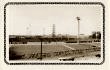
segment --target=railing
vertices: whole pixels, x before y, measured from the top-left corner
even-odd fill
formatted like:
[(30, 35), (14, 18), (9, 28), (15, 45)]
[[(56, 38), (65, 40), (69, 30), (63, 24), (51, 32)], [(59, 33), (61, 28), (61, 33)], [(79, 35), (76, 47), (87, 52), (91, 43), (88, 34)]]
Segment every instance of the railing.
[[(42, 59), (49, 58), (60, 57), (67, 56), (71, 55), (75, 57), (79, 57), (77, 56), (78, 54), (80, 58), (80, 54), (81, 56), (84, 55), (86, 56), (87, 54), (88, 52), (88, 54), (94, 52), (101, 51), (101, 48), (99, 47), (93, 47), (95, 48), (87, 49), (73, 50), (62, 51), (58, 52), (44, 53), (42, 53)], [(41, 53), (33, 53), (31, 54), (26, 54), (21, 58), (24, 59), (36, 59), (34, 58), (38, 59), (41, 59)]]

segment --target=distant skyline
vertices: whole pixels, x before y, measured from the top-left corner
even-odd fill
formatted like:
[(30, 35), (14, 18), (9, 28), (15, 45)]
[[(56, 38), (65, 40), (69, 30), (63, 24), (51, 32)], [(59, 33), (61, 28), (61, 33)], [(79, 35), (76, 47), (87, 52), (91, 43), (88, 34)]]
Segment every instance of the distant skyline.
[(77, 35), (77, 29), (78, 23), (76, 18), (77, 16), (80, 17), (80, 34), (90, 35), (93, 31), (102, 31), (103, 19), (102, 9), (101, 5), (69, 5), (47, 5), (43, 4), (45, 5), (8, 5), (6, 9), (6, 19), (7, 29), (9, 30), (9, 34), (12, 35), (41, 35), (46, 34), (44, 35), (52, 34), (53, 24), (55, 24), (55, 33), (58, 34), (62, 34)]

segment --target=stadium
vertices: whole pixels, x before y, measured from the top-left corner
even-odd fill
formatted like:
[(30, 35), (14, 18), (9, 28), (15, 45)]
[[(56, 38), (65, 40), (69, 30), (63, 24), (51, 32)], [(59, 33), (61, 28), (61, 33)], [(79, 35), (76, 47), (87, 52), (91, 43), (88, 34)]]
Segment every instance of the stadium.
[(35, 35), (37, 36), (21, 35), (10, 35), (9, 38), (9, 44), (10, 42), (9, 51), (9, 60), (51, 60), (68, 61), (73, 61), (77, 59), (78, 58), (82, 57), (82, 58), (90, 56), (95, 56), (96, 58), (100, 58), (101, 56), (101, 48), (100, 37), (98, 38), (97, 36), (97, 39), (91, 38), (91, 36), (89, 36), (82, 38), (77, 39), (77, 36), (70, 37), (66, 36), (63, 36), (59, 37), (55, 35), (50, 36), (52, 37), (46, 36), (48, 37), (41, 36)]
[(80, 5), (70, 5), (64, 4), (60, 5), (51, 4), (51, 6), (46, 4), (46, 5), (41, 4), (43, 5), (41, 5), (34, 5), (26, 6), (28, 5), (22, 6), (23, 5), (15, 6), (9, 6), (7, 12), (7, 19), (6, 21), (8, 25), (7, 26), (6, 32), (9, 36), (6, 37), (7, 40), (7, 38), (10, 39), (5, 42), (9, 44), (9, 49), (6, 48), (6, 50), (10, 50), (9, 51), (9, 55), (8, 52), (5, 54), (10, 56), (5, 56), (10, 59), (8, 60), (11, 61), (26, 60), (26, 61), (30, 60), (41, 61), (49, 60), (68, 61), (76, 61), (78, 58), (80, 61), (80, 58), (86, 60), (86, 59), (84, 58), (89, 57), (92, 59), (94, 57), (98, 59), (99, 59), (104, 56), (101, 55), (101, 48), (102, 50), (101, 44), (103, 36), (102, 35), (103, 31), (101, 31), (103, 28), (103, 19), (101, 13), (102, 15), (102, 7), (98, 6), (94, 7), (94, 5), (89, 6), (85, 5), (84, 6)]
[(95, 56), (96, 58), (100, 58), (101, 56), (101, 35), (100, 31), (96, 31), (94, 32), (90, 35), (88, 35), (80, 34), (80, 28), (79, 23), (80, 17), (76, 17), (76, 18), (78, 22), (78, 35), (74, 35), (56, 34), (55, 24), (53, 24), (52, 31), (51, 35), (44, 35), (46, 34), (42, 35), (9, 35), (9, 60), (51, 60), (68, 61), (73, 61), (79, 58), (82, 58), (91, 56)]

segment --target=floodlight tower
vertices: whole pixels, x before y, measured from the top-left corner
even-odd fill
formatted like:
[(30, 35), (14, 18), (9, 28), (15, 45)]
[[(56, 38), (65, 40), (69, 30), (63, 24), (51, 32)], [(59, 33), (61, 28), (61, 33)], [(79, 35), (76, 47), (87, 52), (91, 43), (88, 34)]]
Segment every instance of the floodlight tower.
[(78, 22), (78, 33), (77, 40), (78, 38), (77, 42), (79, 45), (80, 41), (80, 39), (79, 41), (80, 37), (80, 32), (79, 34), (80, 30), (80, 24), (79, 20), (80, 22), (80, 17), (76, 17), (76, 18)]

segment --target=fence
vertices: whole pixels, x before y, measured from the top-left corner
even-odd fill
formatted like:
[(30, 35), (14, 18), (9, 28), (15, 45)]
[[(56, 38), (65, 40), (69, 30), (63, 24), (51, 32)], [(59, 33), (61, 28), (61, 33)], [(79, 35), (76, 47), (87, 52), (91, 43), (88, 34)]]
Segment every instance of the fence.
[[(88, 54), (92, 52), (102, 51), (101, 50), (101, 48), (100, 47), (96, 47), (91, 49), (86, 49), (74, 50), (70, 50), (57, 52), (46, 53), (42, 53), (42, 59), (48, 58), (61, 57), (70, 55), (74, 55), (74, 57), (77, 57), (77, 55), (86, 55), (88, 52)], [(26, 54), (21, 58), (24, 59), (36, 59), (34, 58), (38, 59), (41, 59), (41, 53), (33, 53), (31, 54)]]

